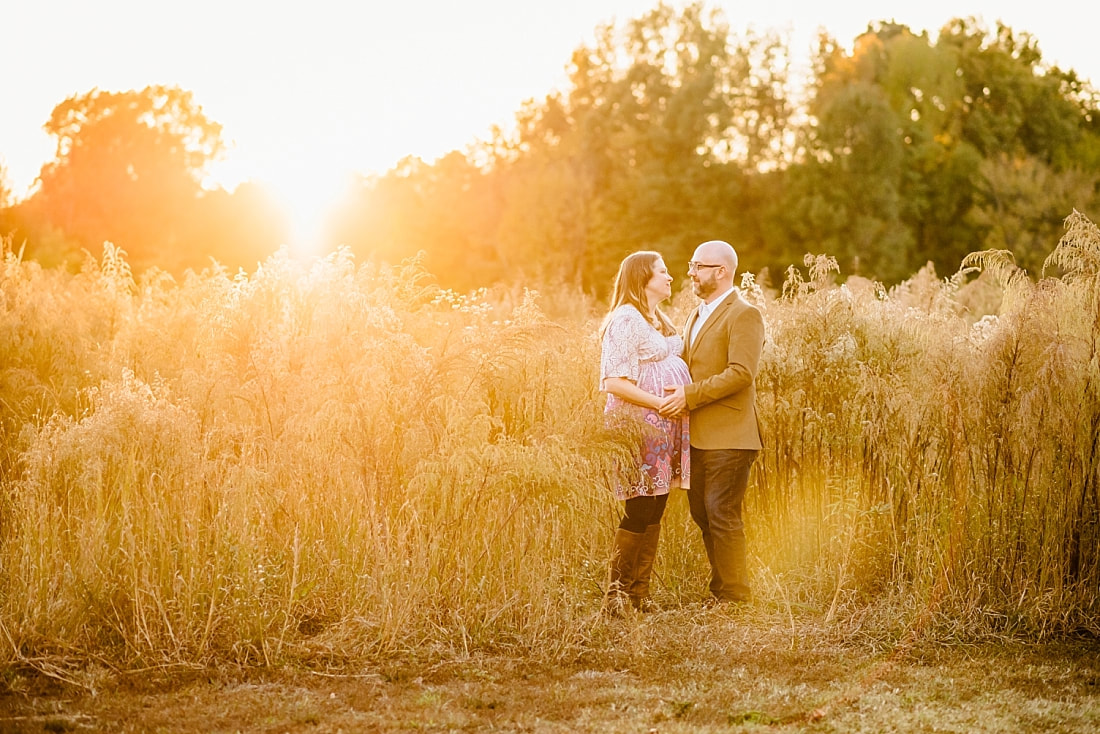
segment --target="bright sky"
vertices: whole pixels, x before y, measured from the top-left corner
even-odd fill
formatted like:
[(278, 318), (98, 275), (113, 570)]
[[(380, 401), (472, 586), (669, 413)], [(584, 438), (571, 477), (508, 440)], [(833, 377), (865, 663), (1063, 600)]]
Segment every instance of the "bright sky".
[[(115, 0), (0, 0), (4, 31), (0, 43), (0, 160), (15, 196), (25, 195), (43, 164), (54, 156), (54, 143), (41, 129), (54, 106), (69, 96), (98, 88), (115, 92), (164, 83), (191, 90), (208, 117), (222, 124), (231, 150), (214, 172), (215, 181), (230, 188), (247, 178), (268, 183), (306, 219), (315, 218), (354, 172), (385, 171), (407, 153), (429, 161), (487, 135), (493, 124), (508, 128), (522, 101), (564, 86), (569, 55), (603, 22), (633, 18), (656, 6), (658, 0), (557, 0), (551, 3), (516, 0), (341, 0), (312, 0), (293, 5), (249, 0), (190, 0), (186, 3)], [(998, 20), (1037, 37), (1043, 56), (1100, 84), (1100, 4), (1071, 0), (845, 0), (840, 4), (809, 0), (774, 0), (753, 4), (710, 0), (708, 7), (723, 7), (732, 27), (789, 32), (796, 53), (807, 53), (818, 27), (824, 27), (847, 46), (871, 21), (891, 19), (933, 34), (952, 17), (977, 16), (991, 26)]]

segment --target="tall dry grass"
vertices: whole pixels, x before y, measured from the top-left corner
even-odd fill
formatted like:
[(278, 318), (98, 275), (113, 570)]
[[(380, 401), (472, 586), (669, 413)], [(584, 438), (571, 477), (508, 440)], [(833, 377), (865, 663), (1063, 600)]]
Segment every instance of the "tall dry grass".
[[(872, 283), (830, 286), (836, 263), (824, 258), (808, 259), (809, 280), (792, 271), (779, 302), (763, 298), (771, 337), (761, 376), (761, 402), (770, 443), (759, 471), (754, 518), (767, 529), (761, 532), (765, 566), (795, 574), (807, 583), (795, 587), (818, 604), (828, 600), (828, 615), (882, 593), (897, 594), (963, 631), (998, 630), (1043, 636), (1100, 627), (1100, 443), (1100, 267), (1100, 231), (1076, 211), (1047, 265), (1062, 272), (1033, 282), (1002, 252), (975, 253), (956, 276), (941, 281), (928, 268), (889, 292)], [(998, 283), (1000, 305), (995, 314), (977, 314), (967, 305), (975, 299), (963, 284), (973, 269)]]
[[(237, 663), (331, 665), (401, 654), (463, 655), (473, 650), (569, 657), (599, 637), (599, 593), (617, 508), (605, 479), (630, 452), (629, 438), (605, 433), (596, 385), (598, 305), (571, 291), (494, 290), (462, 295), (437, 289), (415, 263), (396, 268), (353, 263), (345, 252), (305, 264), (280, 253), (249, 277), (213, 270), (177, 282), (156, 273), (135, 281), (117, 250), (72, 276), (23, 262), (7, 247), (0, 276), (0, 400), (3, 405), (0, 509), (0, 660), (93, 658), (120, 665)], [(767, 448), (757, 465), (748, 513), (759, 603), (776, 603), (838, 621), (885, 597), (973, 632), (996, 630), (1038, 635), (1100, 629), (1097, 486), (1100, 415), (1096, 228), (1076, 215), (1050, 261), (1060, 272), (1033, 283), (992, 254), (976, 262), (998, 281), (999, 312), (982, 318), (966, 310), (975, 287), (925, 271), (890, 292), (870, 282), (831, 285), (835, 267), (826, 257), (811, 261), (808, 280), (793, 268), (781, 295), (744, 285), (765, 312), (769, 335), (759, 385)], [(705, 583), (705, 559), (679, 495), (670, 504), (658, 567), (660, 598), (670, 604), (697, 599)], [(673, 308), (683, 315), (690, 298), (682, 293)]]
[(177, 285), (161, 275), (135, 284), (117, 251), (70, 279), (20, 261), (8, 252), (3, 277), (4, 401), (11, 409), (5, 421), (5, 456), (2, 625), (17, 651), (85, 651), (134, 661), (270, 663), (292, 657), (340, 659), (398, 652), (420, 646), (556, 646), (596, 584), (600, 537), (592, 528), (612, 516), (614, 504), (594, 487), (626, 447), (603, 434), (593, 372), (596, 340), (544, 318), (532, 293), (501, 293), (494, 304), (432, 288), (418, 268), (357, 267), (342, 253), (303, 268), (283, 255), (268, 261), (252, 278), (210, 272)]

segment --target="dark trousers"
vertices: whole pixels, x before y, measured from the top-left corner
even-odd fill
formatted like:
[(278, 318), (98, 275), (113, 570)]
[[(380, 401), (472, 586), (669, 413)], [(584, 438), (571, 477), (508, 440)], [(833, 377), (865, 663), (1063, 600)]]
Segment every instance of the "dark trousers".
[(692, 446), (691, 451), (691, 469), (690, 488), (688, 492), (690, 513), (701, 532), (711, 570), (710, 591), (719, 601), (747, 601), (752, 597), (748, 582), (746, 541), (742, 516), (742, 507), (752, 464), (758, 454), (756, 450), (732, 449), (704, 450)]

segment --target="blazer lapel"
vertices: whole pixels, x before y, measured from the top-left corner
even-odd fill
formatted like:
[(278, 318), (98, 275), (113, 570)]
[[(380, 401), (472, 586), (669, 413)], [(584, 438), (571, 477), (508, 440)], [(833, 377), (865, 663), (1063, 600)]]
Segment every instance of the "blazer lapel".
[(686, 323), (684, 332), (685, 358), (689, 355), (694, 346), (694, 340), (691, 339), (691, 334), (695, 323), (699, 316), (699, 307), (697, 306), (691, 313)]
[[(689, 358), (694, 352), (697, 344), (701, 342), (709, 331), (731, 305), (737, 297), (736, 289), (719, 304), (715, 308), (701, 327), (696, 337), (690, 344), (688, 348), (688, 354)], [(689, 321), (689, 334), (695, 320), (698, 316), (698, 308)]]

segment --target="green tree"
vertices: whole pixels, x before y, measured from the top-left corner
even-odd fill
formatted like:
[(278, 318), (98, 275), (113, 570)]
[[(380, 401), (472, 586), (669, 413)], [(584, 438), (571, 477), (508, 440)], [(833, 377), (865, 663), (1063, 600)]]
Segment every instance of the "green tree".
[(406, 161), (385, 175), (364, 180), (347, 202), (330, 244), (347, 244), (360, 254), (392, 261), (424, 252), (424, 265), (446, 285), (480, 284), (498, 277), (576, 282), (593, 291), (606, 290), (621, 256), (635, 249), (658, 249), (673, 270), (682, 273), (697, 242), (721, 236), (738, 244), (745, 267), (754, 269), (768, 262), (764, 249), (769, 225), (757, 214), (783, 188), (782, 169), (792, 157), (788, 51), (775, 34), (733, 38), (721, 13), (696, 3), (677, 10), (664, 3), (633, 21), (597, 28), (595, 40), (572, 53), (566, 89), (525, 104), (517, 113), (515, 133), (495, 131), (491, 139), (429, 165), (417, 160)]
[[(800, 250), (833, 253), (847, 270), (890, 281), (900, 280), (930, 260), (944, 267), (943, 243), (970, 240), (973, 236), (954, 227), (969, 207), (968, 191), (980, 157), (958, 137), (958, 124), (949, 112), (960, 94), (955, 74), (955, 57), (930, 43), (927, 34), (914, 35), (906, 26), (882, 23), (857, 38), (850, 55), (830, 39), (823, 39), (809, 111), (812, 117), (807, 133), (807, 161), (789, 171), (791, 182), (786, 210), (790, 235), (786, 255), (794, 259)], [(957, 260), (947, 268), (958, 268)]]
[[(851, 59), (829, 57), (810, 108), (817, 121), (809, 133), (809, 156), (803, 165), (789, 172), (787, 213), (792, 246), (783, 255), (796, 262), (800, 251), (826, 252), (837, 258), (848, 271), (882, 275), (899, 264), (908, 265), (913, 238), (902, 225), (905, 144), (897, 132), (901, 123), (884, 89), (874, 82), (880, 50), (876, 38), (862, 36)], [(890, 275), (904, 276), (904, 266)]]
[[(1041, 240), (1055, 232), (1071, 208), (1086, 210), (1094, 204), (1098, 171), (1095, 96), (1075, 75), (1044, 67), (1035, 40), (1001, 25), (991, 34), (973, 20), (953, 20), (945, 26), (936, 43), (896, 23), (873, 24), (848, 53), (828, 38), (822, 43), (812, 95), (805, 159), (789, 171), (789, 186), (779, 218), (786, 224), (774, 248), (795, 256), (798, 249), (829, 252), (854, 270), (888, 280), (899, 280), (931, 260), (942, 273), (954, 271), (968, 252), (998, 243), (1021, 248), (1017, 254), (1034, 263)], [(1057, 195), (1040, 197), (1012, 194), (1029, 181), (1051, 182)]]
[[(750, 179), (763, 169), (777, 167), (787, 155), (782, 135), (791, 114), (785, 49), (776, 36), (747, 37), (734, 42), (722, 14), (694, 3), (678, 10), (664, 4), (618, 28), (610, 24), (597, 30), (595, 43), (573, 52), (568, 89), (522, 111), (517, 142), (497, 164), (512, 183), (505, 204), (502, 239), (565, 244), (567, 277), (579, 272), (588, 288), (604, 289), (622, 256), (633, 249), (650, 248), (662, 251), (674, 269), (682, 269), (695, 245), (702, 239), (721, 236), (748, 245), (749, 261), (759, 248), (759, 224), (745, 212), (741, 198), (753, 189)], [(525, 208), (537, 200), (541, 216), (531, 219), (509, 212), (510, 208)]]
[(985, 233), (980, 249), (1005, 250), (1014, 253), (1017, 264), (1037, 276), (1042, 272), (1044, 262), (1063, 234), (1065, 213), (1084, 208), (1082, 202), (1095, 201), (1096, 175), (1074, 168), (1059, 172), (1033, 157), (1015, 157), (1004, 154), (981, 161), (981, 183), (977, 192), (977, 200), (968, 218)]
[(135, 267), (157, 264), (172, 270), (203, 262), (209, 254), (195, 250), (184, 235), (195, 215), (204, 171), (222, 152), (221, 126), (207, 118), (190, 93), (175, 87), (151, 86), (139, 91), (107, 92), (96, 90), (68, 98), (55, 108), (44, 128), (56, 139), (56, 158), (41, 169), (38, 189), (29, 203), (31, 211), (42, 221), (61, 230), (94, 253), (108, 239), (128, 252)]
[(1015, 254), (1018, 263), (1035, 275), (1041, 270), (1042, 262), (1060, 238), (1064, 219), (1073, 210), (1094, 211), (1100, 203), (1100, 101), (1095, 90), (1072, 72), (1043, 66), (1037, 40), (999, 24), (991, 34), (971, 20), (954, 20), (941, 31), (941, 45), (957, 50), (962, 95), (959, 110), (962, 137), (982, 155), (971, 199), (963, 217), (980, 232), (974, 247), (1006, 249)]
[(497, 220), (491, 187), (484, 171), (463, 153), (454, 151), (430, 165), (416, 157), (408, 157), (383, 175), (364, 178), (351, 187), (335, 216), (327, 238), (327, 246), (347, 245), (358, 257), (394, 263), (422, 255), (422, 264), (447, 287), (470, 288), (501, 278), (501, 264), (495, 253), (493, 235)]
[(222, 188), (202, 192), (196, 204), (196, 217), (182, 232), (191, 252), (205, 254), (207, 260), (199, 265), (204, 265), (214, 260), (233, 271), (241, 268), (250, 272), (286, 242), (290, 224), (287, 217), (279, 208), (272, 194), (261, 185), (253, 182), (239, 184), (231, 193)]
[(495, 234), (496, 253), (504, 272), (542, 280), (560, 279), (572, 283), (581, 283), (584, 279), (588, 250), (591, 193), (591, 180), (585, 176), (578, 159), (548, 151), (540, 156), (526, 156), (495, 172), (491, 177), (498, 192), (501, 213)]
[(1044, 66), (1034, 39), (999, 25), (992, 33), (970, 19), (949, 21), (935, 41), (897, 23), (873, 23), (848, 52), (833, 39), (823, 38), (804, 110), (794, 108), (787, 47), (776, 34), (733, 36), (721, 12), (696, 3), (677, 9), (663, 3), (634, 20), (597, 29), (594, 42), (575, 49), (566, 87), (518, 110), (516, 130), (430, 164), (413, 160), (360, 186), (344, 216), (337, 238), (364, 253), (393, 261), (424, 251), (425, 265), (447, 285), (460, 286), (513, 277), (565, 280), (597, 292), (605, 290), (622, 255), (637, 248), (658, 249), (679, 273), (698, 241), (718, 236), (735, 243), (748, 270), (799, 262), (807, 251), (836, 256), (846, 271), (896, 283), (931, 261), (939, 272), (954, 272), (968, 252), (985, 247), (1009, 247), (1030, 267), (1052, 244), (1067, 211), (1095, 209), (1100, 171), (1100, 109), (1095, 91), (1073, 73)]

